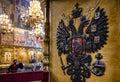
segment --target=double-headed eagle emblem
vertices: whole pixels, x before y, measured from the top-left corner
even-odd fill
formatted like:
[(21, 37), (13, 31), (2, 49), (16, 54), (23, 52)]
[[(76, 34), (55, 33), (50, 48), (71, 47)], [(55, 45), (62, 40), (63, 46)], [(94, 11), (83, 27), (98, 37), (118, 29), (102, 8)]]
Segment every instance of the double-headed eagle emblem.
[[(94, 52), (92, 53), (96, 52), (102, 48), (106, 42), (108, 35), (108, 29), (107, 25), (108, 25), (107, 21), (108, 21), (106, 14), (103, 8), (98, 7), (95, 12), (93, 17), (91, 21), (81, 14), (83, 9), (80, 6), (79, 8), (77, 3), (75, 10), (72, 10), (72, 17), (69, 21), (68, 25), (66, 26), (64, 22), (64, 20), (61, 20), (57, 29), (57, 44), (58, 54), (59, 54), (62, 66), (61, 66), (64, 73), (66, 72), (67, 74), (71, 76), (71, 78), (72, 82), (86, 82), (86, 78), (89, 78), (91, 75), (91, 73), (96, 74), (94, 75), (100, 76), (104, 74), (105, 69), (105, 65), (103, 61), (101, 61), (102, 57), (101, 53), (97, 53), (96, 56), (96, 61), (91, 65), (92, 58), (90, 54), (88, 53)], [(75, 18), (79, 18), (80, 23), (78, 29), (77, 31), (76, 28), (74, 24), (74, 19), (77, 19)], [(63, 63), (62, 58), (62, 54), (66, 54), (66, 59), (67, 63), (66, 67)], [(87, 27), (85, 31), (85, 29), (86, 25)]]

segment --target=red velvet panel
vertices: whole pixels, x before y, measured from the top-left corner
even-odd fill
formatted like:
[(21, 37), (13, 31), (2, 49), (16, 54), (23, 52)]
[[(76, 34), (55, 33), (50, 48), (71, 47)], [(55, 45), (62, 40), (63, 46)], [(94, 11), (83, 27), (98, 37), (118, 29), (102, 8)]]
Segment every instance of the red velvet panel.
[(16, 73), (12, 73), (4, 74), (0, 74), (0, 82), (28, 82), (32, 81), (41, 80), (43, 82), (48, 82), (49, 76), (49, 72), (37, 71), (35, 72), (30, 72)]

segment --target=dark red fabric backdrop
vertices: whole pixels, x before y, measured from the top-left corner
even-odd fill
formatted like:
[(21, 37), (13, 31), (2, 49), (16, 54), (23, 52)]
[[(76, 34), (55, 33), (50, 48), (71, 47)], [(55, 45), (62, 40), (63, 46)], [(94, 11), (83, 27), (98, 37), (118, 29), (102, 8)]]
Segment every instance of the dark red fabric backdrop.
[(28, 82), (32, 81), (41, 80), (43, 82), (48, 82), (49, 78), (49, 72), (37, 71), (35, 72), (31, 72), (17, 73), (12, 73), (4, 74), (0, 74), (0, 82)]

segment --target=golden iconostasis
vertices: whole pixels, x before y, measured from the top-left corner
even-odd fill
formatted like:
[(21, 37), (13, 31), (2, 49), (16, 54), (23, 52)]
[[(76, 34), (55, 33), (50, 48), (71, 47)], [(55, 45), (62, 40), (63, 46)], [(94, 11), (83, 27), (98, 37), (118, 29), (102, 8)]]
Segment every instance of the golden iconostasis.
[[(36, 62), (36, 63), (42, 60), (43, 60), (43, 64), (44, 62), (47, 67), (49, 63), (49, 61), (48, 50), (48, 45), (44, 45), (49, 43), (46, 41), (44, 41), (44, 39), (47, 40), (49, 39), (45, 37), (47, 36), (48, 37), (48, 30), (47, 30), (47, 34), (43, 34), (43, 35), (39, 37), (33, 36), (31, 31), (32, 29), (31, 27), (30, 29), (30, 24), (26, 24), (21, 21), (21, 16), (25, 11), (26, 13), (26, 8), (28, 8), (30, 4), (30, 0), (22, 0), (18, 1), (14, 0), (13, 2), (5, 0), (4, 1), (0, 1), (0, 14), (3, 14), (3, 4), (5, 8), (5, 12), (8, 16), (12, 22), (12, 23), (14, 27), (14, 31), (11, 33), (0, 33), (0, 68), (4, 66), (2, 65), (7, 66), (14, 62), (12, 61), (15, 59), (17, 59), (18, 62), (24, 62), (22, 63), (27, 64), (31, 63)], [(44, 14), (46, 15), (45, 7), (42, 2), (41, 5), (41, 9), (42, 9)], [(44, 31), (44, 29), (44, 25), (42, 25), (42, 31)], [(45, 15), (45, 20), (47, 21), (48, 16), (47, 18)], [(44, 53), (46, 55), (43, 55), (43, 51)], [(45, 24), (46, 27), (45, 28), (48, 29), (47, 27)], [(45, 52), (42, 50), (45, 49)]]
[(6, 64), (11, 64), (14, 59), (17, 59), (18, 62), (24, 62), (22, 63), (26, 64), (33, 63), (30, 61), (34, 60), (35, 63), (40, 61), (43, 60), (44, 56), (43, 54), (43, 50), (41, 49), (28, 48), (20, 47), (13, 47), (1, 46), (0, 49), (1, 47), (0, 52), (0, 65), (4, 64), (8, 65)]

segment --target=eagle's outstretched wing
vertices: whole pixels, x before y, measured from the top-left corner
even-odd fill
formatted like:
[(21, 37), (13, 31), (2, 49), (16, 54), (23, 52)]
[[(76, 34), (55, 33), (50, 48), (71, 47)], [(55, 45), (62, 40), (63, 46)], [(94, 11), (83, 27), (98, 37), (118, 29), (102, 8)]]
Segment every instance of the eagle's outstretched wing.
[(69, 45), (70, 47), (69, 43), (68, 38), (69, 40), (70, 35), (67, 29), (66, 28), (66, 27), (63, 20), (62, 19), (59, 23), (59, 25), (57, 31), (57, 46), (59, 55), (63, 54), (62, 53), (66, 54), (65, 53), (69, 52), (70, 48)]
[(97, 49), (101, 49), (101, 46), (102, 48), (105, 43), (106, 45), (107, 36), (108, 38), (107, 32), (108, 34), (108, 29), (107, 24), (108, 26), (107, 20), (108, 22), (107, 15), (106, 17), (105, 12), (103, 8), (102, 9), (99, 7), (98, 7), (95, 12), (94, 17), (92, 19), (90, 24), (86, 30), (86, 33), (89, 35), (86, 40), (86, 50), (89, 52), (94, 52), (99, 50)]

